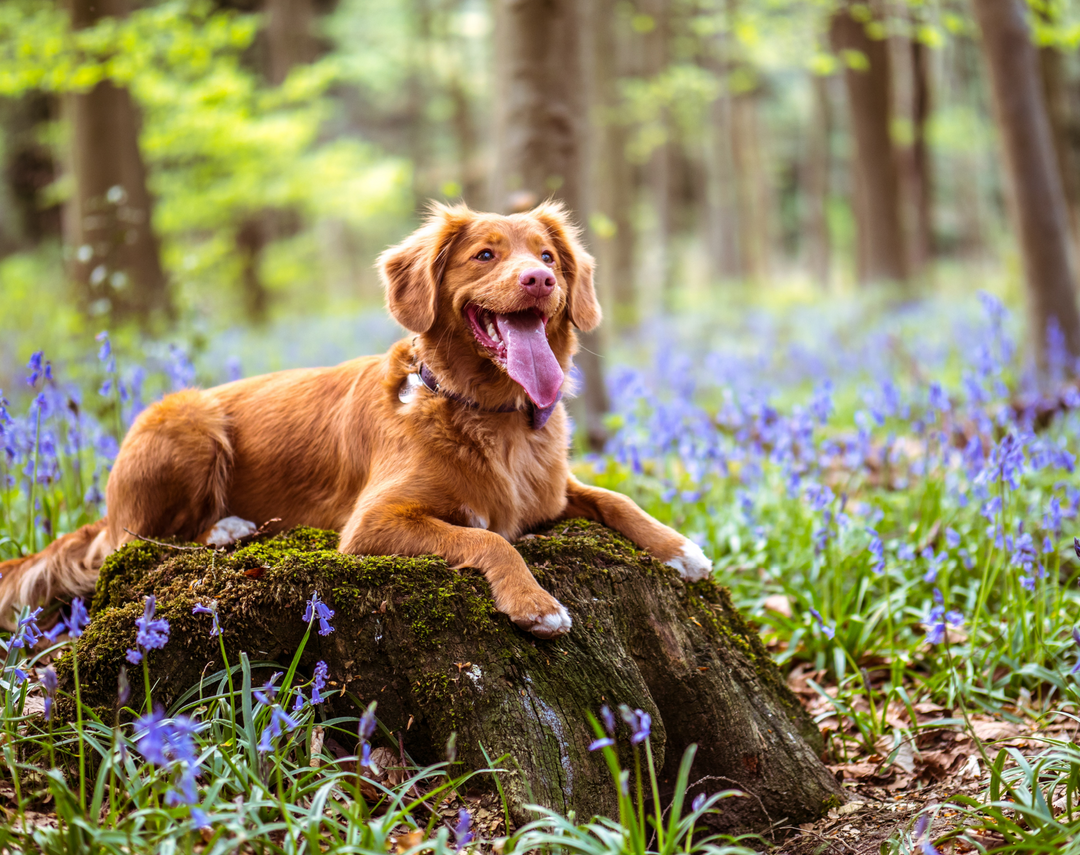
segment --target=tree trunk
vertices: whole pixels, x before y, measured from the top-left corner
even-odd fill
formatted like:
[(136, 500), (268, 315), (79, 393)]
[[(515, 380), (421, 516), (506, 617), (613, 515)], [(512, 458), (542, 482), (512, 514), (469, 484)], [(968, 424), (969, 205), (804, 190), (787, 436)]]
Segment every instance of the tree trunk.
[(1065, 55), (1056, 46), (1043, 46), (1038, 51), (1041, 78), (1053, 143), (1074, 237), (1080, 236), (1080, 183), (1072, 138), (1076, 121), (1071, 117)]
[(1019, 0), (974, 0), (974, 8), (982, 35), (983, 53), (990, 77), (1005, 166), (1011, 180), (1014, 222), (1018, 233), (1032, 322), (1031, 334), (1040, 366), (1047, 367), (1047, 329), (1056, 321), (1071, 356), (1080, 357), (1080, 322), (1075, 293), (1075, 270), (1067, 209), (1039, 75), (1036, 49), (1032, 43), (1023, 5)]
[(828, 210), (830, 194), (830, 177), (832, 168), (831, 143), (833, 124), (832, 107), (829, 89), (829, 78), (815, 74), (811, 81), (814, 96), (812, 125), (808, 143), (804, 189), (805, 195), (806, 248), (807, 266), (814, 283), (823, 289), (827, 289), (830, 281), (832, 248), (828, 217)]
[(845, 73), (854, 142), (854, 174), (858, 238), (863, 253), (859, 280), (865, 285), (887, 282), (905, 282), (907, 273), (901, 213), (898, 163), (891, 137), (892, 106), (891, 101), (892, 80), (888, 48), (884, 39), (869, 37), (865, 23), (853, 16), (856, 4), (848, 2), (832, 17), (831, 40), (835, 51), (847, 56), (861, 55), (865, 63), (865, 68), (847, 67)]
[(39, 137), (43, 127), (54, 118), (56, 99), (39, 92), (30, 92), (17, 99), (10, 99), (3, 106), (4, 166), (3, 179), (5, 187), (3, 211), (0, 211), (0, 254), (18, 251), (29, 245), (36, 246), (44, 240), (61, 236), (60, 206), (56, 204), (44, 205), (43, 191), (58, 178), (58, 169), (51, 150)]
[[(128, 90), (104, 80), (88, 91), (65, 96), (71, 124), (72, 156), (75, 190), (65, 217), (65, 229), (73, 255), (72, 274), (83, 287), (87, 301), (100, 302), (121, 314), (128, 313), (144, 319), (154, 311), (170, 309), (166, 277), (160, 261), (158, 242), (151, 225), (152, 205), (146, 182), (146, 170), (139, 147), (136, 109)], [(70, 0), (73, 28), (85, 29), (108, 17), (123, 17), (127, 12), (127, 0)]]
[[(582, 53), (587, 21), (579, 5), (571, 0), (498, 0), (497, 60), (502, 91), (497, 129), (498, 150), (494, 197), (503, 211), (525, 210), (547, 197), (562, 200), (582, 224), (588, 223), (587, 181), (585, 171), (588, 92)], [(571, 411), (584, 430), (589, 449), (599, 451), (608, 437), (603, 418), (609, 407), (600, 363), (601, 341), (596, 331), (579, 335), (581, 346), (575, 360), (585, 380), (581, 394), (570, 402)]]
[(266, 77), (273, 86), (281, 85), (295, 66), (312, 62), (317, 56), (317, 46), (312, 32), (315, 13), (313, 0), (266, 0), (266, 28), (267, 58)]
[[(455, 731), (458, 757), (474, 769), (486, 766), (480, 746), (493, 758), (509, 753), (520, 773), (503, 777), (513, 821), (529, 820), (529, 801), (586, 819), (595, 814), (617, 816), (614, 788), (601, 756), (587, 749), (594, 736), (586, 716), (623, 703), (653, 715), (652, 746), (667, 800), (682, 753), (693, 742), (699, 746), (691, 780), (710, 776), (690, 794), (735, 786), (752, 796), (725, 802), (718, 823), (724, 831), (758, 830), (784, 817), (789, 825), (813, 819), (843, 798), (835, 779), (816, 757), (823, 743), (816, 727), (788, 689), (757, 636), (733, 608), (727, 591), (709, 583), (685, 584), (678, 575), (598, 524), (568, 520), (517, 545), (540, 582), (566, 605), (576, 620), (570, 636), (545, 643), (519, 630), (493, 608), (487, 584), (478, 570), (452, 571), (440, 558), (352, 557), (336, 553), (337, 534), (303, 528), (239, 548), (229, 556), (207, 550), (179, 552), (137, 541), (107, 559), (92, 607), (93, 621), (77, 643), (84, 702), (102, 710), (115, 706), (117, 678), (127, 649), (133, 646), (144, 595), (153, 593), (172, 630), (168, 646), (147, 654), (156, 703), (167, 705), (223, 664), (207, 618), (191, 614), (195, 603), (217, 600), (226, 651), (234, 664), (243, 650), (261, 659), (288, 663), (305, 633), (304, 603), (314, 589), (336, 612), (331, 636), (311, 635), (300, 665), (305, 672), (324, 660), (339, 691), (328, 703), (327, 715), (359, 715), (353, 697), (363, 704), (376, 700), (379, 720), (402, 739), (411, 756), (420, 763), (436, 762)], [(62, 685), (71, 681), (70, 656), (57, 663)], [(141, 708), (139, 681), (132, 681), (131, 708)]]
[(605, 229), (594, 230), (598, 260), (598, 272), (603, 294), (613, 311), (609, 321), (618, 326), (631, 326), (637, 323), (638, 311), (633, 210), (635, 188), (633, 170), (627, 159), (628, 129), (619, 112), (620, 98), (618, 82), (625, 69), (622, 60), (622, 32), (617, 0), (604, 0), (592, 11), (596, 18), (589, 29), (594, 41), (593, 78), (595, 82), (595, 171), (595, 211), (603, 217)]
[(911, 216), (909, 220), (911, 240), (911, 271), (920, 271), (929, 263), (934, 253), (932, 210), (932, 168), (926, 131), (931, 109), (931, 91), (929, 75), (929, 48), (917, 39), (904, 40), (904, 47), (908, 49), (910, 60), (910, 114), (912, 129), (912, 140), (906, 156), (906, 175)]

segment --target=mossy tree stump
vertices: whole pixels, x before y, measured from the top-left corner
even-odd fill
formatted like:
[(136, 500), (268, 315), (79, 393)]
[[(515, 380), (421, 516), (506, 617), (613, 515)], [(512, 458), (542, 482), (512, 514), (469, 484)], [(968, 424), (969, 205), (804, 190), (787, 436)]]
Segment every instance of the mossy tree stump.
[(523, 632), (494, 610), (486, 582), (476, 570), (453, 571), (439, 558), (356, 557), (337, 553), (335, 533), (302, 529), (242, 546), (230, 554), (176, 550), (144, 542), (131, 543), (106, 561), (92, 605), (93, 621), (78, 643), (85, 698), (92, 705), (113, 707), (118, 675), (146, 594), (156, 594), (159, 614), (171, 622), (170, 644), (148, 655), (156, 702), (167, 704), (223, 664), (207, 616), (192, 615), (194, 603), (217, 599), (226, 648), (234, 665), (243, 650), (253, 659), (288, 662), (305, 634), (304, 605), (314, 589), (336, 612), (331, 636), (311, 635), (302, 663), (309, 671), (322, 658), (341, 691), (325, 706), (327, 714), (360, 714), (345, 692), (366, 703), (376, 699), (380, 721), (404, 737), (407, 750), (420, 761), (437, 761), (453, 731), (460, 759), (476, 768), (484, 766), (481, 744), (492, 759), (508, 753), (520, 770), (503, 778), (516, 821), (528, 818), (523, 805), (533, 802), (583, 818), (617, 811), (613, 785), (602, 758), (586, 748), (594, 738), (586, 714), (624, 703), (651, 713), (653, 754), (669, 787), (686, 746), (699, 745), (690, 780), (708, 777), (694, 792), (738, 787), (753, 797), (724, 801), (720, 826), (725, 830), (758, 829), (784, 818), (791, 824), (815, 818), (842, 795), (834, 779), (819, 761), (821, 735), (787, 688), (756, 635), (733, 608), (727, 591), (708, 582), (689, 584), (618, 535), (596, 524), (573, 520), (523, 540), (516, 545), (539, 581), (569, 609), (575, 623), (568, 636), (545, 642)]

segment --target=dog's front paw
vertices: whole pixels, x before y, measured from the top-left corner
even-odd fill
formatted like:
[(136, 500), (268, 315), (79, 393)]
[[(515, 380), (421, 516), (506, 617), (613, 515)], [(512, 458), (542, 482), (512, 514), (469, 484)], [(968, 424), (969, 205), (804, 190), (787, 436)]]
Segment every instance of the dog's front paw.
[(243, 538), (257, 533), (258, 527), (255, 523), (235, 516), (231, 516), (219, 520), (206, 534), (204, 541), (208, 546), (219, 547), (228, 546)]
[(713, 564), (696, 544), (687, 539), (682, 548), (675, 556), (665, 562), (666, 565), (676, 569), (683, 578), (689, 581), (696, 581), (704, 579), (711, 575)]
[(510, 618), (516, 625), (540, 638), (548, 639), (569, 633), (572, 622), (568, 611), (554, 598), (544, 592), (540, 592), (543, 596), (538, 596), (520, 612), (516, 610), (510, 613)]

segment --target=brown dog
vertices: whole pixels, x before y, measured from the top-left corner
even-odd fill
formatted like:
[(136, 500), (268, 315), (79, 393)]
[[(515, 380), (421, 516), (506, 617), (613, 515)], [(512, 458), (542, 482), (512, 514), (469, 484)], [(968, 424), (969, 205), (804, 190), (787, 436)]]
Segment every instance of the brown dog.
[(340, 531), (340, 550), (355, 554), (438, 555), (455, 567), (479, 567), (489, 581), (497, 607), (521, 627), (543, 638), (567, 633), (572, 621), (564, 608), (540, 587), (511, 543), (532, 527), (562, 518), (587, 517), (618, 530), (690, 579), (703, 578), (712, 567), (697, 545), (647, 515), (624, 495), (582, 484), (570, 474), (567, 463), (568, 423), (560, 398), (576, 345), (575, 327), (588, 332), (602, 319), (593, 284), (593, 265), (561, 205), (545, 204), (528, 213), (509, 216), (475, 213), (464, 207), (435, 207), (425, 226), (378, 259), (390, 313), (416, 336), (396, 343), (386, 354), (357, 359), (332, 368), (291, 370), (168, 396), (139, 415), (125, 439), (107, 485), (108, 517), (61, 538), (37, 555), (0, 564), (0, 622), (10, 627), (17, 607), (91, 592), (103, 558), (137, 535), (192, 538), (222, 546), (256, 531), (250, 520), (278, 519), (277, 529), (303, 524)]

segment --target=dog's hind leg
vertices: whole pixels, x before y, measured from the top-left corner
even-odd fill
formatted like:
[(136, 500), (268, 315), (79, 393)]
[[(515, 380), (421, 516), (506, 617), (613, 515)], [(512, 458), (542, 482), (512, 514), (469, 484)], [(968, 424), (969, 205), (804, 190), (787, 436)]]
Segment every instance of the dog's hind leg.
[(622, 534), (665, 564), (677, 570), (683, 578), (693, 581), (705, 578), (711, 574), (713, 567), (712, 563), (697, 545), (679, 533), (650, 516), (628, 497), (612, 491), (583, 484), (571, 475), (567, 485), (567, 506), (562, 518), (582, 517), (600, 522)]
[(430, 515), (421, 504), (382, 497), (366, 497), (342, 531), (339, 549), (344, 553), (416, 556), (435, 553), (456, 569), (473, 566), (483, 572), (491, 588), (496, 607), (520, 627), (543, 639), (565, 634), (571, 629), (571, 616), (558, 601), (540, 587), (520, 555), (506, 539), (491, 531), (453, 525)]
[(219, 404), (206, 394), (197, 390), (185, 390), (168, 396), (142, 413), (131, 428), (118, 456), (107, 485), (110, 533), (117, 547), (139, 536), (154, 537), (174, 536), (194, 540), (203, 534), (210, 535), (210, 526), (226, 517), (233, 453), (226, 414)]
[(25, 606), (35, 607), (46, 604), (55, 599), (69, 600), (79, 596), (85, 596), (93, 592), (99, 570), (105, 558), (114, 549), (109, 537), (107, 519), (102, 519), (61, 537), (37, 554), (0, 563), (0, 628), (13, 629), (19, 612)]

